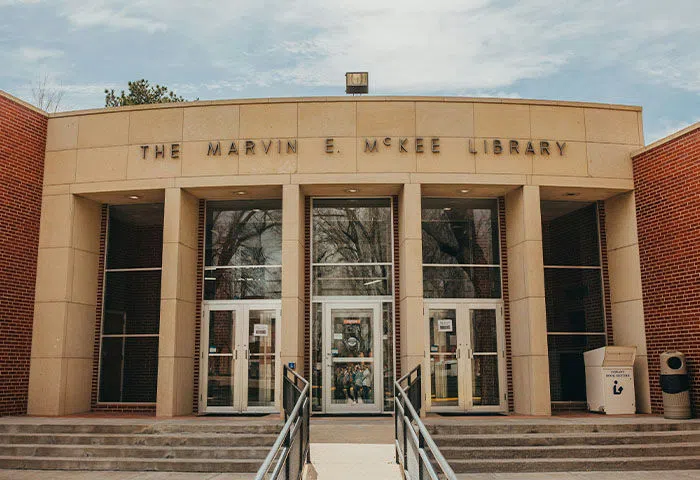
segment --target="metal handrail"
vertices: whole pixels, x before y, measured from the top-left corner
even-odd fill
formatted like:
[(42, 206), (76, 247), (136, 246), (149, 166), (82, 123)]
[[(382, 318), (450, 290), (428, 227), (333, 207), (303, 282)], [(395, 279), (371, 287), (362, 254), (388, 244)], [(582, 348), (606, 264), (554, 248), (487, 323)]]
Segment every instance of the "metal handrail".
[[(305, 463), (310, 463), (309, 442), (309, 432), (310, 406), (309, 395), (310, 383), (285, 364), (283, 376), (283, 406), (286, 421), (281, 431), (266, 458), (256, 474), (255, 480), (264, 480), (273, 465), (273, 461), (278, 458), (268, 480), (276, 480), (282, 473), (285, 480), (300, 479), (302, 475)], [(290, 454), (296, 441), (300, 441), (299, 449), (298, 472), (291, 471)], [(299, 396), (291, 406), (291, 398), (297, 395)]]
[[(421, 364), (414, 368), (395, 382), (395, 416), (395, 440), (396, 462), (402, 467), (405, 477), (413, 480), (423, 480), (423, 474), (424, 468), (432, 480), (443, 478), (450, 480), (456, 480), (456, 475), (442, 454), (421, 420), (419, 413), (421, 409)], [(411, 475), (409, 462), (417, 463), (418, 471), (415, 479)], [(442, 478), (438, 475), (427, 453), (429, 452), (441, 470)], [(410, 452), (415, 448), (417, 455), (410, 459)], [(401, 425), (401, 435), (399, 435), (399, 425)], [(406, 388), (401, 386), (406, 381)], [(408, 442), (412, 442), (411, 449)]]

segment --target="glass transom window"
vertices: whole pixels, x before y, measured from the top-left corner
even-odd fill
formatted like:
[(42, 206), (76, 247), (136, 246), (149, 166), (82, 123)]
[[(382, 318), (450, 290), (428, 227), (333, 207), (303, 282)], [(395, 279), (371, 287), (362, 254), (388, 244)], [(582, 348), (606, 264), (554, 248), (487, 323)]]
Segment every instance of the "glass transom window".
[(205, 287), (204, 296), (205, 300), (265, 299), (281, 299), (281, 276), (282, 214), (281, 199), (264, 200), (207, 201), (206, 226), (205, 274)]
[(391, 295), (392, 249), (391, 235), (392, 231), (391, 198), (356, 199), (351, 197), (341, 199), (314, 199), (312, 210), (312, 256), (313, 296), (365, 296)]
[(501, 279), (498, 222), (498, 207), (496, 199), (471, 199), (425, 198), (422, 201), (422, 231), (423, 285), (425, 298), (501, 298)]

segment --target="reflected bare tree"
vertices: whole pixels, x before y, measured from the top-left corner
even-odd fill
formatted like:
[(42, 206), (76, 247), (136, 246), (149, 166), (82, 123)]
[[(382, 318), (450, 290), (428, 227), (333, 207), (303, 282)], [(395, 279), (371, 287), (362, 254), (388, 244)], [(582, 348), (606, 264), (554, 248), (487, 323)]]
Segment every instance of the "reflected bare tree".
[[(495, 235), (497, 217), (493, 209), (435, 208), (423, 210), (422, 228), (423, 232), (423, 262), (427, 264), (483, 265), (500, 263), (496, 256), (497, 252)], [(441, 296), (448, 298), (458, 298), (467, 296), (478, 297), (491, 297), (492, 283), (491, 279), (492, 271), (486, 268), (444, 268), (439, 272)]]
[[(209, 235), (211, 239), (207, 253), (207, 266), (262, 266), (281, 263), (281, 209), (228, 209), (214, 210), (211, 215)], [(216, 271), (216, 299), (253, 298), (261, 298), (265, 296), (270, 273), (274, 282), (275, 273), (260, 269), (229, 269)]]

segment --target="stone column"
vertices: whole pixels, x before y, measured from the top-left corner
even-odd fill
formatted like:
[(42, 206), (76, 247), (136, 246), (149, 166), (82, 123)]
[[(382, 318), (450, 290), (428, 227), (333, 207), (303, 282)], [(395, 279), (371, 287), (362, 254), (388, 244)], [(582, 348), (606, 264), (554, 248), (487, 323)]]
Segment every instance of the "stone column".
[[(421, 184), (405, 184), (399, 198), (399, 222), (400, 288), (400, 337), (401, 371), (396, 374), (401, 376), (425, 360), (425, 337), (426, 327), (424, 323), (423, 304), (421, 203)], [(428, 380), (429, 372), (423, 372), (423, 386)]]
[(196, 302), (197, 252), (198, 198), (178, 188), (167, 188), (165, 192), (161, 288), (158, 374), (156, 416), (165, 416), (190, 415), (192, 411), (194, 372), (195, 309)]
[[(29, 385), (28, 414), (56, 416), (90, 411), (94, 346), (101, 216), (101, 204), (66, 193), (57, 195), (45, 195), (43, 199), (38, 257), (32, 347)], [(32, 272), (17, 272), (18, 276)]]
[(524, 186), (506, 195), (506, 223), (512, 358), (514, 402), (515, 412), (519, 414), (534, 415), (551, 415), (551, 409), (546, 319), (541, 219), (539, 186)]
[(606, 235), (607, 241), (608, 271), (612, 309), (613, 335), (615, 346), (637, 346), (637, 356), (634, 367), (635, 388), (637, 411), (641, 413), (651, 413), (644, 315), (642, 296), (641, 272), (636, 218), (635, 197), (633, 192), (627, 192), (605, 200)]
[[(281, 324), (278, 330), (281, 340), (280, 360), (284, 366), (290, 362), (295, 362), (297, 372), (304, 375), (303, 367), (304, 363), (304, 332), (305, 328), (304, 307), (304, 198), (299, 185), (293, 184), (283, 185), (282, 212), (282, 312)], [(311, 372), (307, 372), (307, 378)]]

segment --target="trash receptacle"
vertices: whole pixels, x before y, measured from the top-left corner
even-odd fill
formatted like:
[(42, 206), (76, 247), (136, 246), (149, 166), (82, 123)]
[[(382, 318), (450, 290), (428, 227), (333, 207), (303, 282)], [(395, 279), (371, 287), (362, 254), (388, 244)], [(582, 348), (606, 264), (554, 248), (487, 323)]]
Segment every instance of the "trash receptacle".
[(636, 347), (616, 346), (608, 346), (584, 352), (584, 358), (586, 381), (587, 401), (589, 411), (611, 414), (634, 414), (636, 410), (633, 368), (636, 352)]
[(675, 351), (665, 351), (660, 356), (660, 384), (662, 391), (664, 414), (664, 418), (675, 419), (687, 419), (691, 418), (691, 407), (689, 381), (685, 356), (683, 353)]

